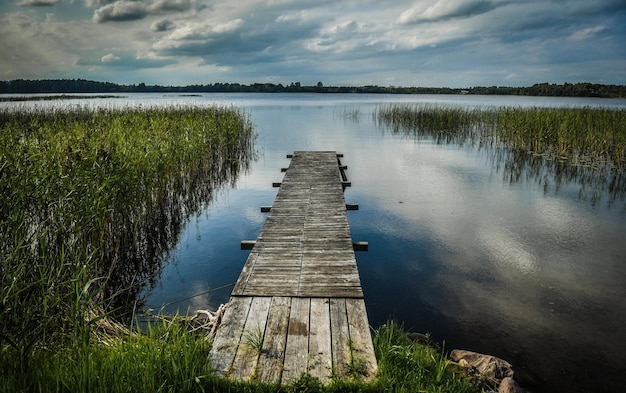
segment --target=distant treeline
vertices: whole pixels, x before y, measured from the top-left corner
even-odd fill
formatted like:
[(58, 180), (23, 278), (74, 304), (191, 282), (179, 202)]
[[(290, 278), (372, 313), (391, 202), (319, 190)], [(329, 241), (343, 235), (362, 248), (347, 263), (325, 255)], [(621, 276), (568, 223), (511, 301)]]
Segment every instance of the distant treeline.
[(79, 79), (35, 80), (19, 80), (0, 81), (0, 93), (13, 93), (17, 94), (34, 93), (120, 93), (143, 92), (178, 93), (231, 92), (286, 93), (346, 93), (395, 94), (469, 94), (502, 95), (552, 96), (626, 98), (626, 85), (610, 85), (586, 83), (574, 83), (556, 84), (542, 83), (527, 87), (513, 87), (499, 86), (458, 88), (436, 87), (419, 87), (345, 86), (324, 86), (322, 82), (309, 86), (302, 85), (298, 82), (293, 82), (288, 85), (269, 83), (254, 83), (249, 85), (236, 83), (211, 83), (203, 85), (173, 86), (148, 85), (144, 83), (127, 85)]

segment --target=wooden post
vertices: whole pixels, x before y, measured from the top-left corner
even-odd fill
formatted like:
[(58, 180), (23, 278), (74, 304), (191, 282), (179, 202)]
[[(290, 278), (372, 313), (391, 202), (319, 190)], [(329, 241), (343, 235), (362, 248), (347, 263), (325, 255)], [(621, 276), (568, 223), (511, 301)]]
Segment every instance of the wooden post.
[(356, 251), (368, 251), (368, 242), (360, 241), (362, 242), (353, 242), (353, 250)]
[(256, 241), (254, 240), (242, 240), (241, 243), (240, 248), (241, 246), (241, 250), (252, 250), (256, 243)]

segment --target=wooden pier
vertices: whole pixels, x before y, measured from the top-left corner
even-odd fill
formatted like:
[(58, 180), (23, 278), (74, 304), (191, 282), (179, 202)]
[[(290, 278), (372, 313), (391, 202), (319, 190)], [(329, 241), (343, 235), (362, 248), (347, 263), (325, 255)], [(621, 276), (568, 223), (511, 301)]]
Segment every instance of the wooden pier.
[(346, 185), (344, 168), (335, 152), (295, 152), (272, 207), (263, 207), (269, 214), (257, 240), (248, 244), (252, 249), (233, 291), (227, 308), (215, 337), (209, 358), (213, 371), (227, 378), (289, 384), (308, 374), (326, 384), (333, 378), (370, 380), (376, 373), (377, 367), (347, 216), (343, 190)]

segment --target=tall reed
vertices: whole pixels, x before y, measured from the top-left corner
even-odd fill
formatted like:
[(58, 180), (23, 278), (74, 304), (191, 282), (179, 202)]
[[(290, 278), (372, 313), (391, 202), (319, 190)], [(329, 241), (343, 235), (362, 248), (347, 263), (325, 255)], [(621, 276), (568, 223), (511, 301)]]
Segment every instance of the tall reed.
[(548, 174), (553, 178), (552, 182), (557, 189), (564, 183), (574, 181), (581, 185), (581, 195), (590, 195), (593, 203), (598, 200), (602, 192), (608, 192), (610, 204), (617, 199), (626, 197), (626, 110), (603, 108), (512, 108), (508, 107), (492, 108), (476, 108), (423, 105), (390, 104), (379, 108), (375, 113), (375, 118), (381, 126), (409, 136), (430, 138), (437, 143), (471, 144), (483, 148), (489, 148), (495, 165), (504, 169), (504, 177), (510, 181), (517, 181), (525, 175), (542, 183), (545, 189), (549, 187)]
[(27, 367), (34, 348), (47, 348), (88, 334), (96, 316), (120, 306), (120, 299), (131, 298), (137, 290), (133, 284), (147, 280), (160, 268), (157, 262), (177, 238), (179, 229), (187, 216), (209, 201), (214, 188), (232, 180), (248, 165), (253, 149), (253, 133), (251, 123), (244, 113), (234, 108), (172, 107), (168, 108), (104, 109), (75, 107), (70, 109), (0, 110), (0, 272), (0, 345), (11, 352)]

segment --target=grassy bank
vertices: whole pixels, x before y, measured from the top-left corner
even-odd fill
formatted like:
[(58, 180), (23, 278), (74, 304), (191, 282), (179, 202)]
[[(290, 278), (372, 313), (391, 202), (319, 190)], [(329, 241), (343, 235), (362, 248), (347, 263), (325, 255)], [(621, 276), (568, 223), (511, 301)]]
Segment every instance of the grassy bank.
[(128, 109), (94, 109), (74, 107), (70, 109), (0, 110), (0, 334), (2, 375), (8, 379), (37, 378), (32, 374), (54, 359), (68, 361), (85, 356), (79, 363), (85, 367), (90, 367), (86, 361), (98, 354), (89, 346), (102, 335), (99, 323), (108, 315), (130, 319), (128, 312), (142, 285), (160, 270), (160, 260), (176, 241), (180, 229), (188, 216), (210, 201), (214, 188), (233, 180), (248, 164), (252, 150), (253, 132), (248, 117), (237, 109), (188, 107)]
[(207, 358), (210, 347), (203, 334), (192, 333), (188, 326), (179, 319), (170, 324), (159, 324), (143, 334), (117, 332), (113, 338), (99, 342), (93, 340), (89, 342), (75, 341), (54, 352), (42, 348), (34, 352), (28, 368), (22, 369), (3, 354), (0, 365), (6, 378), (0, 390), (5, 392), (26, 391), (53, 392), (255, 392), (263, 393), (322, 392), (482, 392), (483, 388), (458, 371), (445, 357), (442, 351), (411, 341), (403, 330), (393, 323), (388, 323), (374, 333), (374, 344), (379, 365), (379, 376), (375, 381), (367, 384), (356, 381), (332, 381), (329, 386), (321, 386), (319, 382), (304, 375), (294, 385), (286, 386), (229, 381), (213, 377), (207, 364)]

